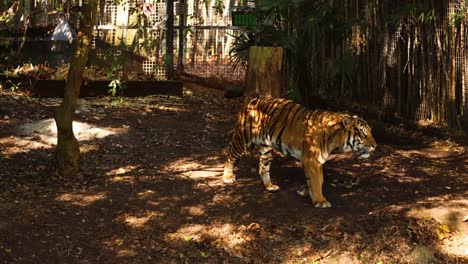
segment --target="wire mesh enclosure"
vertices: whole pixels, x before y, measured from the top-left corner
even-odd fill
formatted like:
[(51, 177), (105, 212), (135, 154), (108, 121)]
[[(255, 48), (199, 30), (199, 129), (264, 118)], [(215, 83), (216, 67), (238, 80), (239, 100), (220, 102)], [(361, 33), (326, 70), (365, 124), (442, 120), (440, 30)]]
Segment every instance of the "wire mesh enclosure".
[[(166, 44), (167, 22), (167, 0), (98, 0), (98, 13), (90, 57), (90, 65), (96, 68), (107, 68), (122, 65), (121, 70), (129, 70), (149, 75), (157, 79), (165, 79), (167, 58)], [(223, 0), (211, 1), (177, 0), (174, 4), (174, 50), (174, 68), (181, 64), (185, 66), (177, 68), (183, 73), (204, 78), (212, 78), (229, 81), (240, 81), (244, 79), (245, 71), (242, 66), (234, 67), (229, 63), (229, 53), (234, 37), (240, 33), (241, 27), (232, 26), (231, 17), (231, 11), (241, 5), (247, 5), (245, 1), (234, 0), (228, 1)], [(72, 11), (77, 7), (82, 5), (82, 0), (59, 1), (55, 0), (21, 0), (20, 8), (23, 16), (32, 18), (27, 22), (31, 28), (42, 28), (50, 32), (56, 26), (60, 19), (65, 19), (75, 31), (80, 25), (79, 13)], [(47, 41), (47, 35), (42, 40)]]
[[(123, 56), (122, 60), (131, 58), (131, 63), (126, 62), (126, 67), (138, 72), (149, 74), (158, 79), (164, 79), (166, 75), (165, 65), (167, 61), (166, 54), (166, 1), (133, 0), (117, 4), (112, 1), (100, 2), (98, 19), (94, 37), (93, 48), (97, 59), (92, 63), (98, 65), (108, 63), (107, 59), (111, 56), (115, 59)], [(197, 1), (189, 1), (184, 5), (176, 0), (174, 8), (175, 17), (174, 22), (175, 35), (174, 40), (174, 65), (176, 65), (179, 57), (183, 65), (183, 73), (203, 78), (213, 78), (228, 81), (240, 81), (244, 80), (245, 70), (242, 66), (233, 67), (229, 60), (229, 52), (234, 37), (240, 32), (241, 28), (231, 26), (231, 15), (230, 8), (215, 5), (220, 2), (213, 1), (204, 3)], [(181, 14), (187, 19), (182, 26), (180, 21)], [(182, 43), (178, 40), (181, 29), (183, 33)]]

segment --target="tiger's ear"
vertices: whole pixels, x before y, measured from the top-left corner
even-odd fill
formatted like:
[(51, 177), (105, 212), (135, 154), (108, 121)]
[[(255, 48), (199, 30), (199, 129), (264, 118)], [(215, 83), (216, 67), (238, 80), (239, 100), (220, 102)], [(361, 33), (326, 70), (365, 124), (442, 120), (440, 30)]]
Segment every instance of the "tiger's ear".
[(342, 123), (345, 128), (351, 125), (352, 121), (353, 121), (351, 117), (347, 116), (345, 116), (344, 118), (343, 116)]

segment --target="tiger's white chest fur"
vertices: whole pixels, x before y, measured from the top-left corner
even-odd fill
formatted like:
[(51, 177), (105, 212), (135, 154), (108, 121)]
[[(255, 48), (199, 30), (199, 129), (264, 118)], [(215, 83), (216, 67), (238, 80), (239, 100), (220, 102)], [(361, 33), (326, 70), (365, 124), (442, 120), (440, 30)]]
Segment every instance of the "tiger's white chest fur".
[(273, 144), (273, 147), (287, 157), (292, 157), (298, 160), (301, 160), (302, 156), (302, 151), (291, 147), (285, 144), (277, 145), (278, 144)]

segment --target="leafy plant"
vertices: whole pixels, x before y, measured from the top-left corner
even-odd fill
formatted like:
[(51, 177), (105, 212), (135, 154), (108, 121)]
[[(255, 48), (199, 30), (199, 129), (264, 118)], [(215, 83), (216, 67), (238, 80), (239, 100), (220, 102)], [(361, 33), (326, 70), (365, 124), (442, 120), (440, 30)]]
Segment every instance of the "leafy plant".
[(7, 82), (9, 85), (9, 89), (10, 91), (14, 91), (18, 90), (20, 85), (21, 85), (21, 82), (16, 84), (12, 82), (9, 80), (7, 80)]
[(248, 53), (249, 47), (254, 45), (254, 41), (253, 36), (252, 34), (246, 31), (242, 32), (236, 36), (232, 36), (234, 37), (234, 41), (232, 47), (229, 52), (229, 58), (230, 62), (234, 69), (238, 64), (240, 64), (245, 67), (246, 67), (248, 59)]
[(118, 78), (114, 78), (116, 79), (112, 79), (108, 86), (111, 88), (107, 91), (113, 96), (115, 96), (122, 93), (122, 92), (126, 87), (126, 81), (123, 81)]
[(468, 17), (467, 12), (468, 14), (468, 8), (467, 6), (468, 4), (466, 0), (464, 0), (460, 2), (460, 7), (456, 11), (451, 17), (451, 24), (455, 27), (459, 27), (463, 21), (467, 21), (468, 23)]
[(117, 106), (123, 104), (123, 99), (121, 98), (117, 99), (112, 100), (111, 105), (113, 106)]
[(294, 40), (288, 37), (286, 31), (278, 30), (275, 26), (271, 25), (260, 24), (254, 27), (248, 27), (243, 30), (240, 34), (234, 37), (234, 41), (232, 46), (229, 52), (229, 60), (231, 65), (235, 67), (239, 64), (246, 67), (248, 60), (249, 48), (252, 46), (271, 46), (282, 47), (288, 50), (292, 49), (294, 45)]

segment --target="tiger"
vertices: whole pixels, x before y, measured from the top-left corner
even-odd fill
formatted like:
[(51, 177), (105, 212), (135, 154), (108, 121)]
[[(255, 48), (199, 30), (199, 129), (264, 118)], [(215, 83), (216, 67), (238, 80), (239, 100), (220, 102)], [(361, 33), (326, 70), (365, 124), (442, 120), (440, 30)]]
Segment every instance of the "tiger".
[(305, 195), (309, 194), (313, 206), (321, 208), (331, 207), (331, 203), (325, 198), (322, 192), (323, 178), (323, 166), (333, 150), (337, 149), (346, 152), (355, 151), (354, 156), (367, 159), (376, 147), (376, 142), (371, 132), (371, 128), (366, 121), (358, 117), (344, 113), (321, 110), (310, 110), (290, 100), (281, 98), (266, 97), (253, 99), (243, 106), (237, 115), (234, 129), (231, 134), (231, 138), (227, 150), (227, 159), (225, 163), (222, 179), (227, 184), (235, 182), (236, 178), (233, 172), (234, 167), (238, 162), (241, 156), (245, 154), (248, 149), (254, 148), (260, 153), (259, 164), (259, 175), (266, 189), (271, 192), (279, 191), (279, 187), (271, 182), (270, 175), (270, 167), (274, 150), (286, 156), (295, 158), (301, 162), (307, 179), (306, 193), (298, 191), (299, 194)]

